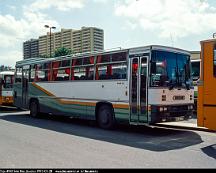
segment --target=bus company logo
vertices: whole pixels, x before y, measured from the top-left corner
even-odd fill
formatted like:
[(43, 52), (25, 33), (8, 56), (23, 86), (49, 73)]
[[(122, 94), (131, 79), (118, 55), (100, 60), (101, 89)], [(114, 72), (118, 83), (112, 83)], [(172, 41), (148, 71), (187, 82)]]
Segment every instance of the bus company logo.
[(185, 100), (185, 96), (173, 96), (173, 100)]

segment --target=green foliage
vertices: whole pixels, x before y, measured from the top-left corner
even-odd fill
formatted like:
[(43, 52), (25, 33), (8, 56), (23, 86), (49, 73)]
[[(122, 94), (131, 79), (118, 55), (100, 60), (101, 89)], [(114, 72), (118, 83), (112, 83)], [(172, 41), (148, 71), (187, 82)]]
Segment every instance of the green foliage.
[(72, 50), (64, 47), (62, 47), (57, 49), (56, 49), (54, 53), (54, 57), (64, 56), (67, 55), (72, 54)]

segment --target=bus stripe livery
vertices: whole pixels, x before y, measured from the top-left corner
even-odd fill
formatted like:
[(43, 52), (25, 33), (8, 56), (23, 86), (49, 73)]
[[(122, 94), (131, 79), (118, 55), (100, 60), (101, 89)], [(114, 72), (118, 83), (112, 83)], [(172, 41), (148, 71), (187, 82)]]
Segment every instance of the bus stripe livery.
[[(32, 85), (39, 89), (40, 90), (45, 93), (49, 96), (52, 96), (52, 98), (57, 100), (59, 103), (69, 105), (75, 105), (90, 106), (96, 106), (96, 103), (100, 100), (90, 100), (93, 102), (88, 102), (90, 101), (89, 99), (87, 103), (86, 98), (85, 101), (71, 101), (74, 100), (82, 100), (78, 98), (73, 99), (67, 98), (68, 99), (63, 98), (59, 98), (54, 95), (48, 91), (39, 86), (33, 82)], [(127, 109), (129, 108), (129, 104), (113, 104), (113, 108), (123, 109)], [(111, 101), (109, 102), (113, 102), (115, 101)]]
[(96, 120), (101, 128), (108, 129), (113, 128), (116, 123), (143, 124), (147, 125), (167, 121), (174, 121), (180, 117), (187, 120), (192, 114), (194, 97), (191, 74), (190, 53), (179, 49), (161, 46), (147, 46), (128, 49), (124, 49), (112, 51), (96, 52), (70, 55), (62, 57), (44, 59), (40, 58), (23, 60), (16, 63), (16, 74), (22, 73), (22, 81), (17, 81), (15, 77), (14, 92), (14, 100), (17, 107), (24, 109), (30, 109), (31, 116), (37, 116), (43, 113), (55, 114), (87, 119)]

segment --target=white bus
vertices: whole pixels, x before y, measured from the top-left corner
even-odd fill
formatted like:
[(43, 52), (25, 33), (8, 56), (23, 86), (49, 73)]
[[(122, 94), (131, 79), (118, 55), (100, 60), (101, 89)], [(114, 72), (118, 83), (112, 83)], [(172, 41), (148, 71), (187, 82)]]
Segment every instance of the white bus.
[(147, 46), (121, 50), (78, 54), (55, 58), (45, 59), (27, 59), (16, 63), (16, 73), (22, 73), (22, 81), (16, 81), (14, 87), (14, 100), (17, 107), (24, 109), (30, 109), (30, 115), (36, 117), (43, 113), (63, 115), (70, 116), (76, 118), (83, 118), (97, 121), (100, 127), (107, 129), (113, 128), (116, 123), (143, 124), (152, 124), (167, 121), (175, 121), (181, 119), (186, 119), (192, 115), (194, 99), (194, 94), (191, 75), (190, 53), (179, 49), (161, 46)]
[(13, 104), (13, 90), (14, 76), (14, 72), (12, 71), (4, 71), (0, 72), (0, 105), (8, 105), (12, 106)]
[(201, 67), (200, 66), (201, 60), (199, 59), (194, 59), (196, 60), (191, 60), (192, 70), (192, 76), (194, 87), (194, 97), (195, 107), (195, 111), (197, 110), (197, 106), (198, 92), (198, 88), (197, 83), (200, 78), (200, 71)]

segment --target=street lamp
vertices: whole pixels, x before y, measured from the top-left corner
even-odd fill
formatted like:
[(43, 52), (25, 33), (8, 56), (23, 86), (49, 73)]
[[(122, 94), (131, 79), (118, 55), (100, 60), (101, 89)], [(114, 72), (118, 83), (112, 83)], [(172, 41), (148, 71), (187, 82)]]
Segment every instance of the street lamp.
[(56, 29), (56, 27), (47, 25), (45, 25), (43, 26), (50, 29), (50, 33), (49, 31), (50, 35), (50, 59), (51, 57), (51, 31), (52, 29)]

